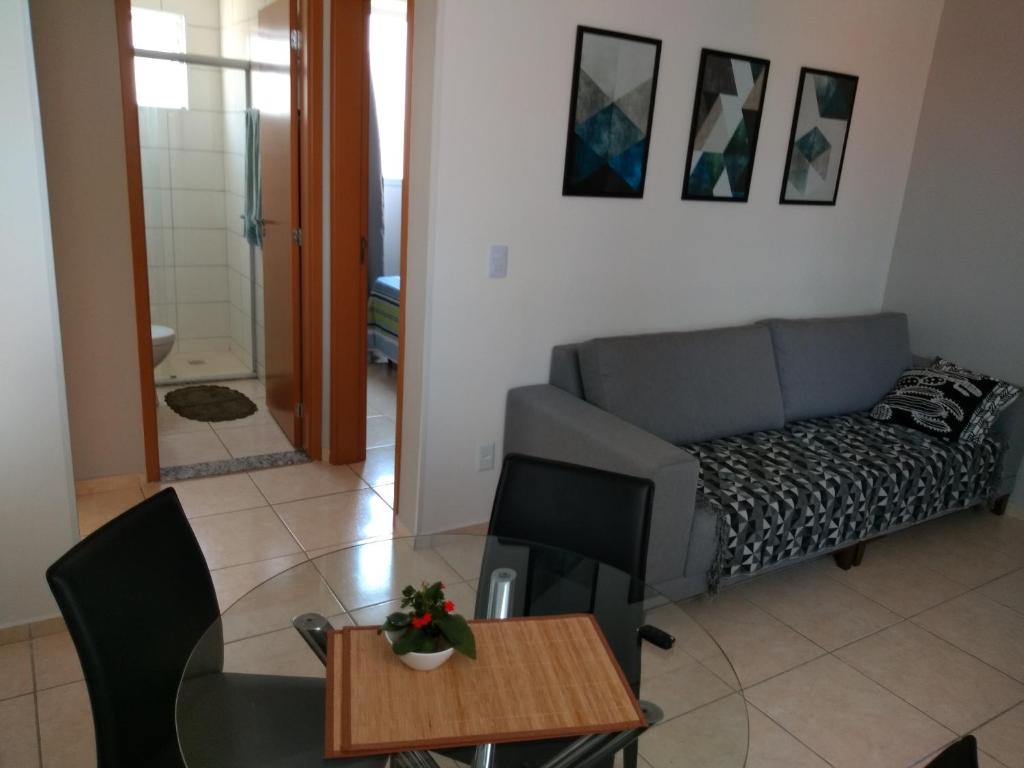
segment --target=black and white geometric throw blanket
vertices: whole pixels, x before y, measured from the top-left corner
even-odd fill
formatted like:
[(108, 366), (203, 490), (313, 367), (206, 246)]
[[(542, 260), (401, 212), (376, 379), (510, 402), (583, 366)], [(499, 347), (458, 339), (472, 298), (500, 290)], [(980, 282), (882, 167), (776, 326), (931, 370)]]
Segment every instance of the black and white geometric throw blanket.
[(796, 422), (776, 431), (759, 432), (684, 446), (700, 463), (698, 495), (718, 516), (719, 550), (708, 579), (713, 591), (722, 579), (753, 572), (786, 559), (828, 549), (957, 508), (969, 506), (991, 496), (1002, 447), (991, 438), (974, 445), (933, 438), (918, 431), (873, 420), (866, 413)]

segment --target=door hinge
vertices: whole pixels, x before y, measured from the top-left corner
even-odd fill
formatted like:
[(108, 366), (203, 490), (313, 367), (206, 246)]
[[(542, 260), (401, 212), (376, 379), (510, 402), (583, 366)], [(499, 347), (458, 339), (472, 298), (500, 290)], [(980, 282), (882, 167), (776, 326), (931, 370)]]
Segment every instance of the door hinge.
[(292, 236), (294, 243), (300, 247), (302, 247), (303, 243), (302, 231), (301, 228), (295, 228), (292, 232)]
[(298, 418), (302, 418), (304, 415), (304, 408), (302, 402), (295, 403), (295, 416)]
[(368, 246), (367, 241), (365, 237), (360, 237), (360, 264), (364, 264), (366, 259), (366, 254)]
[(299, 30), (291, 30), (290, 35), (290, 42), (292, 50), (301, 50), (301, 34)]

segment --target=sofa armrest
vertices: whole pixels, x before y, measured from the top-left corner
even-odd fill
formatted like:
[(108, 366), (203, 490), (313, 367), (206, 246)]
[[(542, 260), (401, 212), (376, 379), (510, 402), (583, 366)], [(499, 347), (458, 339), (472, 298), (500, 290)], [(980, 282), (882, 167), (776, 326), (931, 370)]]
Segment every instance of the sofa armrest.
[(992, 436), (1004, 444), (1005, 448), (998, 476), (996, 497), (1012, 494), (1024, 455), (1024, 387), (1021, 387), (1023, 393), (1011, 405), (1002, 412), (992, 429)]
[(647, 581), (655, 583), (683, 576), (693, 519), (699, 463), (691, 454), (554, 386), (536, 385), (511, 389), (507, 396), (504, 444), (505, 453), (520, 453), (579, 464), (650, 479), (655, 483), (647, 573)]

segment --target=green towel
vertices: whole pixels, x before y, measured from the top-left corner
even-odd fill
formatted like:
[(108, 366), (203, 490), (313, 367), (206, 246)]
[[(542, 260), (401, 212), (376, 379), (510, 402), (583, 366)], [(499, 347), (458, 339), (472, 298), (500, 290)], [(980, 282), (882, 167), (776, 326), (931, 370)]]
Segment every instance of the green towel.
[(250, 108), (245, 111), (245, 203), (243, 233), (248, 243), (253, 246), (261, 246), (263, 238), (261, 199), (260, 133), (260, 116), (258, 110)]

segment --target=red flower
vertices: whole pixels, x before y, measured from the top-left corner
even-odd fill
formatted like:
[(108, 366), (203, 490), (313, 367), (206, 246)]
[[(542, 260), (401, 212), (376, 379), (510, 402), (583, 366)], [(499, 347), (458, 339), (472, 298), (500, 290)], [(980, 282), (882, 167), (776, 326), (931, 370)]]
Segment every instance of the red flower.
[(451, 613), (455, 608), (455, 604), (451, 600), (447, 600), (444, 604), (444, 609), (446, 613)]
[(413, 617), (411, 621), (413, 628), (418, 629), (422, 628), (431, 623), (432, 619), (431, 614), (427, 614), (417, 617)]

